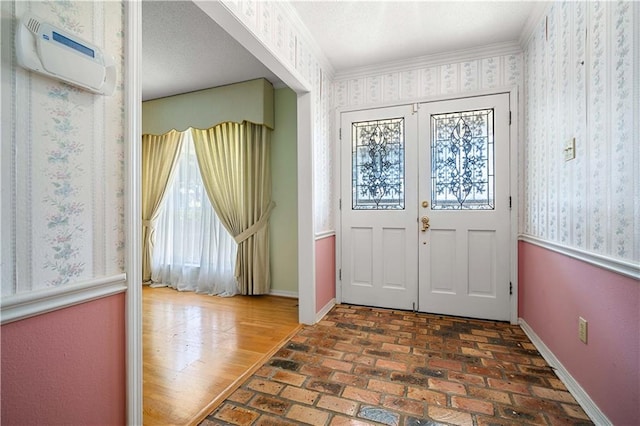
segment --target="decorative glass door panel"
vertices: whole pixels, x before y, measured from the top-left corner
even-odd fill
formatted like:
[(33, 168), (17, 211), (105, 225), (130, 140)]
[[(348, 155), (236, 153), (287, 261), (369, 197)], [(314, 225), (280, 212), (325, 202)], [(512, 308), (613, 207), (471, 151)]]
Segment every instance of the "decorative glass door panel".
[(481, 110), (438, 114), (431, 115), (432, 136), (431, 141), (432, 180), (431, 203), (433, 209), (494, 209), (494, 109)]
[(353, 178), (352, 189), (352, 209), (372, 209), (377, 210), (405, 208), (404, 176), (404, 118), (393, 118), (395, 119), (358, 122), (352, 123), (352, 174)]

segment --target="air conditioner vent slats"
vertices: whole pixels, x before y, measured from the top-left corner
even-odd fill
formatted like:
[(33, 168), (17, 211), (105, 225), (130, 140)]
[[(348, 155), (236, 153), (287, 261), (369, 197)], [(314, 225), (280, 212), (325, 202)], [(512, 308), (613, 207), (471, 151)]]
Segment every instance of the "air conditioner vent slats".
[(38, 20), (31, 18), (30, 18), (27, 24), (27, 28), (34, 33), (38, 33), (40, 27), (40, 23)]

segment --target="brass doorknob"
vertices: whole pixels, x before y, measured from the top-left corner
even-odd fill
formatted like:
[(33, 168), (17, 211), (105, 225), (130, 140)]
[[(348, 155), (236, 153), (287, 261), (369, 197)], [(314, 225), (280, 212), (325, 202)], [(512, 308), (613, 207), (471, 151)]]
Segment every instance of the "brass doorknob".
[(427, 216), (423, 216), (421, 219), (422, 227), (422, 232), (426, 232), (427, 228), (428, 230), (430, 226), (429, 222), (429, 218)]

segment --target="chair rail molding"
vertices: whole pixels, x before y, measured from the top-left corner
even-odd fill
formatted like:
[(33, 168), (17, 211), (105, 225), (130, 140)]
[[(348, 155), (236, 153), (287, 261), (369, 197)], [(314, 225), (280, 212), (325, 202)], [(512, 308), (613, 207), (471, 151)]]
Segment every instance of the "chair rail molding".
[(126, 274), (119, 274), (111, 276), (98, 278), (58, 287), (44, 289), (3, 297), (0, 315), (2, 325), (42, 314), (126, 291)]
[(636, 263), (610, 257), (571, 247), (525, 234), (520, 234), (518, 238), (520, 240), (567, 256), (576, 259), (583, 261), (590, 264), (628, 277), (635, 278), (640, 285), (640, 265)]

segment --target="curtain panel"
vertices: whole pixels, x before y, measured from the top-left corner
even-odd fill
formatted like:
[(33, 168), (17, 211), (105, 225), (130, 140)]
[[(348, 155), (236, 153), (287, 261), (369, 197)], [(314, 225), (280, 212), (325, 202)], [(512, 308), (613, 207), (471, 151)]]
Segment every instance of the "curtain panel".
[(151, 275), (152, 287), (162, 287), (166, 286), (182, 291), (191, 291), (212, 295), (231, 296), (238, 293), (235, 276), (236, 242), (224, 227), (214, 211), (204, 187), (198, 165), (191, 133), (187, 131), (183, 133), (184, 137), (175, 172), (166, 194), (155, 224), (155, 238), (152, 256)]
[(176, 168), (178, 155), (183, 141), (183, 133), (173, 130), (162, 135), (143, 134), (142, 139), (142, 198), (141, 202), (143, 233), (142, 238), (142, 281), (148, 283), (151, 279), (151, 259), (154, 241), (155, 222), (157, 218), (169, 184)]
[(238, 244), (235, 275), (240, 293), (246, 295), (266, 294), (270, 291), (269, 240), (268, 222), (270, 214), (275, 205), (271, 200), (270, 131), (267, 126), (246, 122), (241, 123), (225, 122), (208, 129), (192, 129), (192, 133), (199, 167), (207, 194), (215, 211), (223, 224)]

